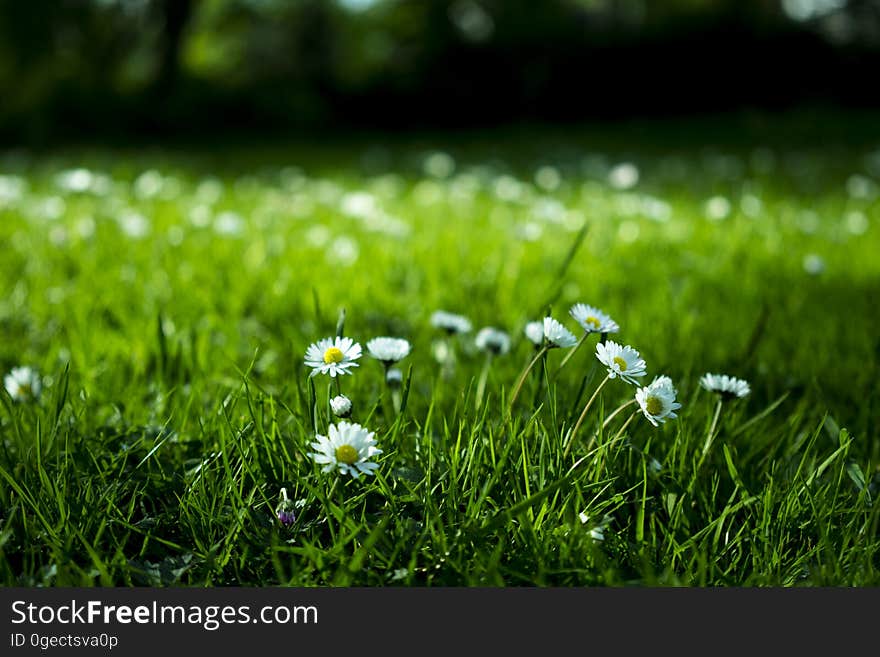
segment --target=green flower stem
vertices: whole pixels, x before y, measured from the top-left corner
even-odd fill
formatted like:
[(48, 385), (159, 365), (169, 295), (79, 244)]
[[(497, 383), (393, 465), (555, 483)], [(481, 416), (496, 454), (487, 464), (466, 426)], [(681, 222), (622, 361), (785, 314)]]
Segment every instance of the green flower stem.
[[(601, 429), (604, 430), (619, 413), (633, 404), (637, 403), (637, 399), (633, 399), (620, 406), (607, 416), (602, 425)], [(598, 430), (591, 438), (587, 446), (587, 450), (593, 445), (598, 438), (600, 432)]]
[(633, 419), (639, 414), (638, 410), (633, 411), (614, 436), (610, 442), (616, 441), (624, 432)]
[(607, 416), (602, 426), (603, 429), (607, 427), (616, 415), (617, 415), (626, 408), (638, 402), (635, 398), (620, 406)]
[(475, 397), (477, 408), (481, 405), (484, 394), (488, 376), (491, 367), (492, 359), (492, 352), (487, 352), (486, 359), (479, 379)]
[(715, 412), (711, 426), (708, 433), (701, 453), (700, 464), (703, 462), (713, 442), (722, 407), (723, 403), (723, 399), (719, 399), (717, 403)]
[(513, 406), (521, 390), (525, 380), (529, 373), (537, 362), (547, 353), (550, 347), (548, 345), (544, 345), (536, 354), (520, 375), (516, 384), (509, 403), (508, 412), (508, 418), (512, 415)]
[(563, 454), (563, 458), (566, 458), (578, 432), (591, 406), (604, 386), (610, 379), (610, 375), (607, 375), (598, 386), (586, 404), (574, 427), (568, 435), (568, 437)]
[(567, 363), (574, 355), (578, 351), (582, 345), (591, 334), (590, 332), (585, 332), (574, 347), (568, 352), (561, 362), (554, 375), (554, 379), (559, 376), (561, 371)]
[(535, 393), (532, 404), (532, 408), (537, 408), (541, 394), (546, 382), (549, 387), (547, 367), (547, 351), (542, 357), (540, 363), (540, 368), (538, 374), (538, 384), (535, 390)]

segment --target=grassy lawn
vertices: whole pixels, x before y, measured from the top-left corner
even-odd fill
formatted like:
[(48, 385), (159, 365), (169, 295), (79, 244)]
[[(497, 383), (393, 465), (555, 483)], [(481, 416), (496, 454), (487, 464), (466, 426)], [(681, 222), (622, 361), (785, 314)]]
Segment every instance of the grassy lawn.
[[(352, 143), (176, 148), (70, 148), (48, 153), (0, 152), (0, 364), (3, 374), (27, 365), (41, 376), (40, 395), (0, 393), (0, 581), (6, 585), (785, 585), (880, 585), (880, 431), (877, 424), (880, 357), (880, 138), (839, 142), (718, 142), (620, 128), (600, 133), (550, 131), (404, 141), (362, 137)], [(578, 350), (550, 349), (534, 365), (512, 405), (515, 383), (538, 350), (523, 334), (526, 323), (551, 315), (580, 338), (583, 332), (568, 311), (578, 301), (599, 307), (621, 326), (609, 339), (638, 349), (648, 368), (638, 387), (614, 378), (604, 383), (573, 438), (569, 433), (607, 371), (595, 356), (599, 335), (589, 335)], [(375, 433), (377, 470), (359, 478), (320, 469), (311, 444), (335, 422), (327, 400), (341, 392), (352, 400), (351, 420)], [(339, 329), (365, 349), (350, 376), (309, 376), (306, 349)], [(672, 377), (681, 409), (655, 428), (633, 403), (609, 417), (659, 374)], [(383, 364), (366, 354), (366, 342), (379, 335), (406, 338), (413, 349), (399, 364), (400, 386), (385, 384)], [(725, 401), (699, 385), (709, 371), (748, 380), (749, 395)], [(509, 333), (510, 351), (490, 358), (473, 338), (486, 325)], [(467, 316), (471, 332), (449, 336), (429, 321), (440, 309)], [(282, 488), (291, 500), (292, 523), (277, 520)]]

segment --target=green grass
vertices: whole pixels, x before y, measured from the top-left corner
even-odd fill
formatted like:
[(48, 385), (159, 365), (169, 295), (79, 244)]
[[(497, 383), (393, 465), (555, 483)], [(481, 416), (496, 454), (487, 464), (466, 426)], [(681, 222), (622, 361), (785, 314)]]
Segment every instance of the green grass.
[[(71, 149), (41, 155), (12, 150), (0, 157), (0, 367), (31, 365), (47, 378), (38, 403), (20, 403), (0, 391), (0, 581), (7, 585), (748, 585), (880, 585), (878, 392), (880, 259), (880, 143), (709, 146), (663, 139), (642, 143), (624, 129), (604, 135), (547, 133), (381, 145), (381, 138), (341, 145), (169, 149)], [(600, 427), (615, 407), (631, 399), (635, 388), (614, 379), (605, 386), (568, 455), (564, 438), (603, 375), (590, 339), (555, 377), (562, 355), (557, 349), (529, 376), (508, 421), (506, 415), (513, 384), (535, 350), (523, 337), (524, 324), (549, 312), (575, 331), (567, 308), (579, 301), (598, 305), (622, 325), (617, 339), (640, 350), (650, 374), (673, 377), (682, 407), (678, 418), (656, 428), (639, 414), (621, 431), (628, 409)], [(403, 363), (405, 408), (395, 414), (378, 363), (365, 356), (340, 386), (354, 401), (354, 419), (374, 431), (382, 452), (374, 479), (327, 476), (308, 457), (316, 429), (326, 430), (328, 378), (310, 378), (302, 359), (309, 343), (334, 334), (344, 308), (344, 333), (362, 343), (377, 335), (409, 338), (414, 351)], [(513, 349), (493, 361), (481, 404), (475, 394), (484, 359), (468, 336), (454, 339), (455, 367), (443, 369), (434, 357), (440, 337), (428, 320), (440, 307), (511, 332)], [(716, 438), (701, 459), (716, 401), (697, 384), (702, 373), (718, 371), (749, 380), (751, 395), (724, 405)], [(58, 174), (76, 166), (107, 175), (95, 192), (59, 188)], [(627, 160), (639, 166), (639, 184), (623, 191), (608, 185), (608, 168)], [(454, 156), (455, 171), (443, 179), (423, 173), (424, 157), (436, 147)], [(293, 527), (283, 527), (273, 517), (282, 486), (301, 504)], [(241, 234), (217, 233), (215, 219), (224, 212), (238, 213)], [(120, 227), (132, 212), (143, 216), (146, 235), (130, 237)]]

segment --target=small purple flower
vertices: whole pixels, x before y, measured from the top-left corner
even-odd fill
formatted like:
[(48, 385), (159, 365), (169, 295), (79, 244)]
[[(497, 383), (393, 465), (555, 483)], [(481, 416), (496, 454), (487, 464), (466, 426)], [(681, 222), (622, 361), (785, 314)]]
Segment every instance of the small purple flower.
[(296, 518), (294, 511), (295, 503), (288, 498), (286, 488), (281, 488), (281, 494), (282, 498), (276, 510), (276, 516), (278, 520), (283, 526), (288, 527), (295, 523)]
[(284, 509), (279, 509), (277, 512), (277, 517), (280, 523), (285, 526), (291, 526), (295, 521), (295, 515), (293, 511)]

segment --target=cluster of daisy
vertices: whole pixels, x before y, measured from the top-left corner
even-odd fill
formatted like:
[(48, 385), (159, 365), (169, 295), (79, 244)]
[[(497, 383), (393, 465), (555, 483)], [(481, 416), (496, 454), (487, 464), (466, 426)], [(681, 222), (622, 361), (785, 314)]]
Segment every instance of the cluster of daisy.
[[(647, 373), (646, 362), (635, 348), (608, 339), (608, 335), (620, 332), (620, 325), (600, 308), (577, 302), (568, 312), (584, 332), (580, 338), (551, 316), (525, 324), (525, 337), (534, 344), (539, 353), (521, 375), (510, 401), (511, 407), (531, 367), (550, 349), (574, 349), (564, 358), (563, 366), (590, 335), (600, 334), (594, 355), (606, 369), (606, 376), (587, 403), (569, 437), (573, 438), (601, 388), (613, 378), (637, 387), (632, 402), (652, 425), (657, 426), (675, 417), (682, 404), (677, 401), (677, 391), (670, 376), (658, 375), (648, 385), (639, 385)], [(327, 437), (319, 434), (312, 446), (316, 451), (309, 456), (327, 472), (334, 470), (355, 477), (372, 474), (378, 466), (369, 459), (382, 452), (376, 445), (374, 432), (348, 421), (352, 414), (353, 401), (344, 395), (338, 394), (329, 400), (330, 410), (341, 420), (329, 428)], [(311, 376), (325, 374), (334, 379), (353, 372), (364, 353), (361, 344), (341, 335), (322, 339), (310, 345), (306, 351), (305, 364), (311, 368)], [(384, 366), (386, 382), (391, 386), (400, 383), (402, 375), (395, 365), (411, 353), (411, 343), (404, 338), (381, 336), (366, 342), (366, 353)], [(700, 379), (702, 387), (718, 394), (722, 399), (741, 398), (749, 393), (749, 383), (727, 375), (707, 374)], [(507, 332), (488, 326), (478, 330), (473, 344), (487, 355), (487, 359), (510, 352), (511, 339)], [(430, 324), (450, 337), (470, 333), (474, 326), (466, 316), (439, 309), (431, 315)], [(486, 368), (479, 387), (478, 398), (482, 397)]]
[[(584, 332), (580, 339), (553, 317), (527, 323), (524, 329), (525, 337), (534, 344), (538, 353), (520, 376), (510, 401), (511, 407), (529, 371), (538, 360), (552, 349), (572, 349), (562, 362), (563, 366), (590, 335), (600, 334), (594, 355), (606, 369), (606, 376), (595, 390), (574, 427), (568, 434), (566, 454), (591, 405), (604, 385), (613, 378), (636, 387), (635, 398), (620, 408), (636, 402), (642, 414), (656, 427), (674, 417), (682, 405), (676, 400), (677, 392), (670, 377), (661, 374), (646, 386), (639, 387), (640, 380), (647, 375), (647, 365), (637, 349), (608, 339), (608, 335), (621, 331), (618, 323), (598, 308), (578, 302), (568, 312)], [(384, 452), (378, 447), (374, 432), (357, 423), (349, 421), (353, 408), (352, 400), (341, 393), (328, 399), (329, 408), (339, 421), (330, 424), (325, 435), (316, 432), (309, 456), (326, 473), (334, 471), (357, 479), (362, 475), (373, 475), (379, 466), (372, 458)], [(321, 339), (307, 347), (304, 362), (311, 369), (310, 376), (327, 375), (338, 384), (343, 375), (352, 374), (365, 352), (353, 338), (338, 335)], [(411, 353), (411, 343), (403, 337), (379, 336), (366, 342), (366, 353), (384, 367), (385, 380), (389, 388), (396, 388), (402, 382), (402, 374), (396, 365)], [(17, 366), (4, 377), (4, 387), (11, 398), (18, 402), (38, 402), (42, 391), (42, 379), (33, 368)], [(487, 366), (481, 379), (478, 400), (482, 395), (486, 372), (492, 357), (509, 353), (511, 346), (511, 336), (497, 328), (488, 326), (479, 330), (474, 339), (475, 347), (487, 354)], [(723, 374), (706, 373), (699, 381), (702, 387), (719, 395), (719, 401), (746, 397), (751, 392), (748, 382)], [(469, 333), (473, 326), (467, 317), (441, 310), (431, 316), (431, 325), (451, 336)], [(295, 522), (294, 505), (282, 488), (282, 499), (276, 510), (276, 516), (281, 525), (290, 526)]]
[[(318, 434), (311, 446), (315, 451), (309, 455), (326, 473), (336, 470), (341, 474), (348, 474), (355, 478), (373, 474), (378, 465), (370, 461), (371, 457), (383, 453), (376, 445), (375, 434), (359, 424), (346, 421), (352, 414), (353, 404), (350, 398), (342, 394), (338, 394), (329, 400), (330, 409), (341, 421), (328, 427), (327, 436)], [(304, 362), (311, 370), (310, 376), (329, 375), (332, 379), (353, 373), (353, 369), (359, 366), (358, 360), (364, 355), (361, 345), (348, 337), (336, 336), (322, 339), (310, 345), (307, 349)], [(389, 387), (398, 387), (402, 381), (402, 372), (394, 366), (410, 354), (412, 345), (404, 338), (380, 336), (366, 342), (366, 351), (369, 356), (382, 364), (385, 371), (385, 379)]]
[[(556, 372), (560, 371), (592, 333), (600, 336), (595, 349), (595, 357), (606, 369), (606, 375), (589, 398), (575, 424), (566, 436), (565, 451), (566, 456), (582, 424), (602, 388), (613, 378), (636, 387), (634, 398), (607, 416), (605, 424), (619, 412), (631, 404), (637, 404), (637, 409), (620, 429), (619, 435), (639, 412), (655, 427), (677, 416), (677, 411), (683, 406), (676, 400), (678, 393), (671, 378), (665, 375), (656, 376), (648, 385), (641, 385), (641, 380), (647, 376), (647, 365), (637, 349), (608, 339), (609, 334), (619, 333), (620, 325), (600, 308), (577, 302), (568, 312), (584, 332), (579, 338), (553, 317), (527, 323), (524, 329), (525, 337), (534, 344), (537, 353), (532, 361), (523, 371), (511, 395), (510, 404), (511, 409), (531, 368), (552, 349), (570, 349)], [(719, 402), (747, 396), (750, 390), (747, 382), (727, 375), (705, 374), (699, 382), (703, 388), (719, 395)]]

